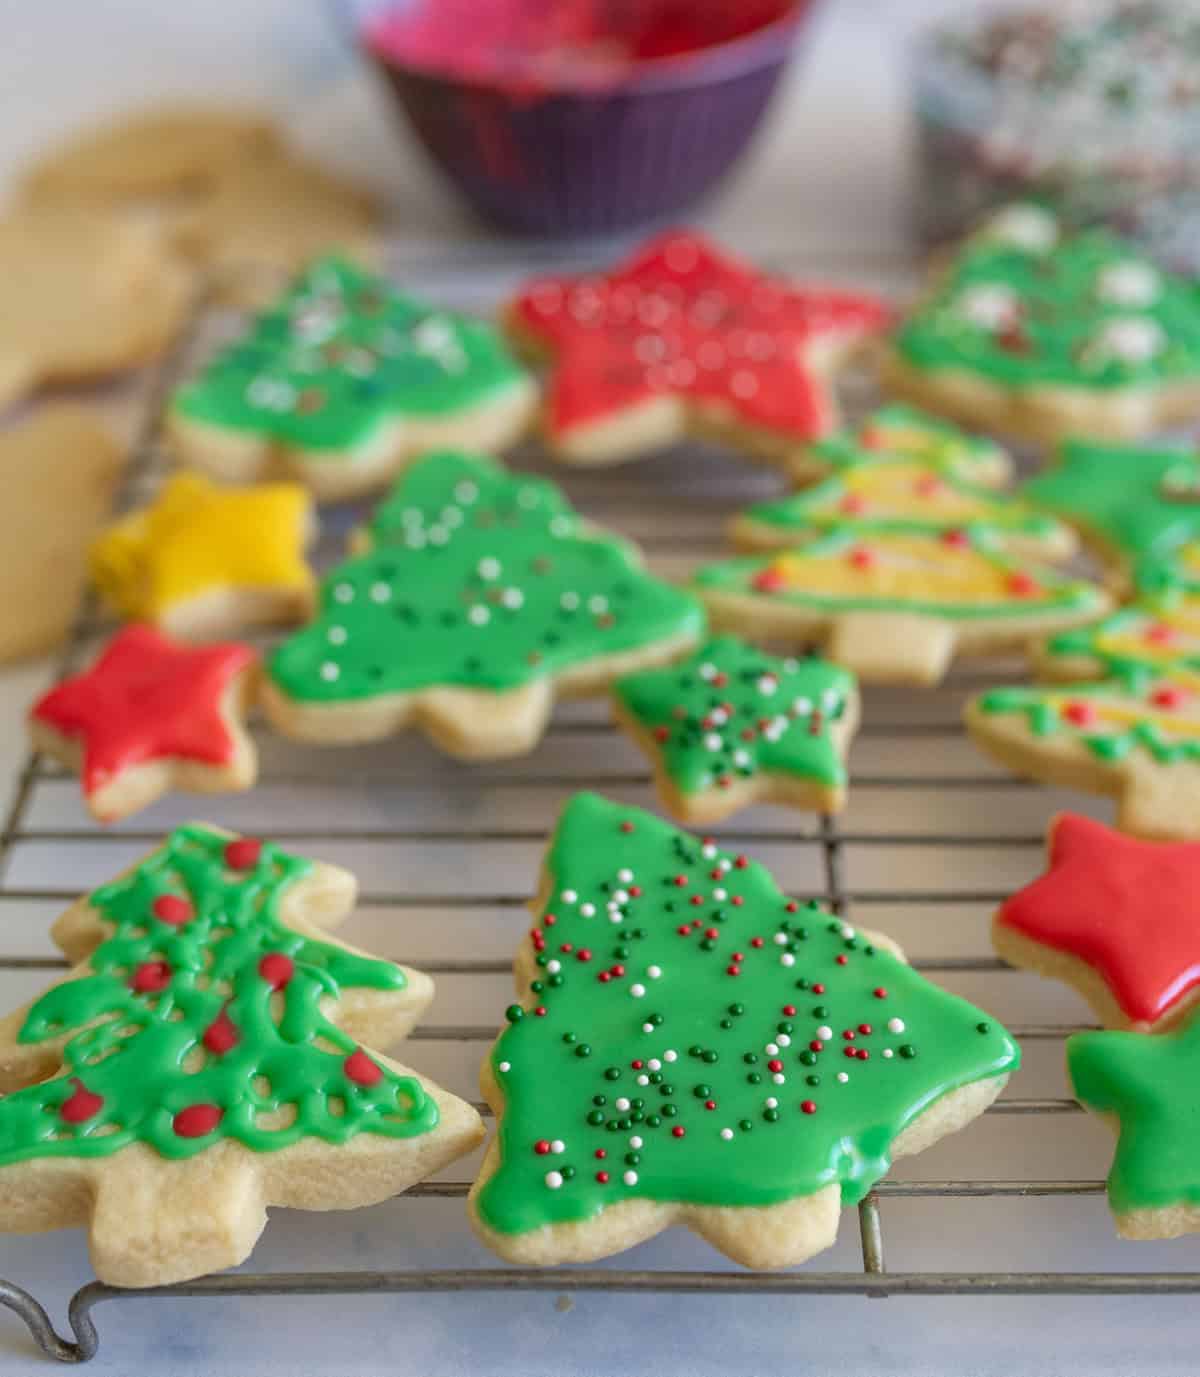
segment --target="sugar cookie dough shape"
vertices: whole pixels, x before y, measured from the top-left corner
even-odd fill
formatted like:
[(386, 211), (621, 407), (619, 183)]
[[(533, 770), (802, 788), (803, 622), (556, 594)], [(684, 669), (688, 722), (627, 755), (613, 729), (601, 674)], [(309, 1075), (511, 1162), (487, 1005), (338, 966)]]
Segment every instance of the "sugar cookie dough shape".
[(198, 647), (172, 642), (151, 626), (138, 623), (120, 630), (89, 668), (56, 684), (35, 702), (28, 717), (33, 746), (79, 774), (84, 799), (94, 818), (111, 823), (149, 805), (169, 790), (206, 793), (252, 788), (257, 772), (257, 752), (244, 721), (257, 685), (258, 655), (249, 647), (235, 642)]
[(583, 793), (567, 804), (549, 849), (532, 927), (515, 960), (519, 999), (481, 1071), (482, 1090), (497, 1112), (497, 1129), (468, 1202), (483, 1241), (509, 1260), (539, 1264), (589, 1260), (618, 1252), (680, 1223), (746, 1266), (772, 1268), (801, 1262), (834, 1243), (841, 1207), (861, 1200), (897, 1156), (918, 1151), (983, 1112), (1019, 1064), (1019, 1050), (998, 1023), (914, 973), (889, 943), (780, 893), (764, 869), (709, 842), (700, 842), (646, 813)]
[(1200, 298), (1191, 282), (1154, 265), (1134, 245), (1102, 230), (1068, 233), (1049, 211), (1030, 205), (1013, 205), (997, 213), (937, 269), (927, 293), (896, 331), (884, 356), (884, 382), (895, 395), (971, 424), (1049, 444), (1078, 433), (1127, 440), (1200, 415)]
[(784, 548), (854, 524), (882, 535), (948, 535), (975, 528), (984, 532), (1010, 553), (1045, 559), (1067, 558), (1075, 552), (1077, 541), (1071, 528), (1048, 513), (1036, 510), (1026, 499), (998, 490), (1008, 458), (996, 447), (905, 407), (890, 407), (868, 419), (858, 434), (843, 433), (812, 445), (808, 451), (814, 470), (825, 469), (825, 477), (786, 497), (757, 503), (736, 516), (731, 528), (733, 543), (746, 550)]
[(185, 1279), (244, 1261), (265, 1225), (268, 1204), (314, 1209), (352, 1208), (382, 1201), (472, 1148), (483, 1134), (476, 1112), (422, 1077), (362, 1045), (391, 1043), (410, 1029), (432, 997), (432, 983), (420, 973), (364, 955), (325, 934), (348, 914), (356, 894), (353, 877), (341, 869), (291, 856), (271, 844), (195, 825), (177, 829), (156, 852), (68, 909), (53, 927), (54, 938), (75, 967), (28, 1006), (0, 1022), (0, 1228), (24, 1233), (86, 1224), (95, 1274), (112, 1285), (151, 1286)]
[(763, 274), (690, 231), (673, 230), (644, 244), (627, 262), (605, 274), (541, 278), (526, 286), (506, 309), (505, 323), (515, 343), (550, 362), (542, 426), (553, 452), (565, 463), (596, 465), (626, 462), (694, 433), (711, 435), (786, 467), (796, 446), (832, 429), (836, 418), (829, 378), (845, 357), (887, 327), (891, 313), (879, 299), (867, 295), (804, 287)]
[(685, 661), (659, 669), (641, 671), (618, 679), (611, 688), (615, 717), (653, 762), (658, 793), (668, 811), (684, 822), (699, 825), (715, 823), (758, 801), (834, 813), (844, 807), (848, 775), (844, 758), (857, 725), (859, 709), (857, 686), (848, 670), (815, 658), (788, 659), (767, 655), (729, 636), (709, 640)]
[(176, 391), (167, 418), (172, 445), (184, 461), (219, 478), (243, 481), (285, 476), (305, 483), (319, 500), (342, 500), (382, 487), (415, 457), (433, 446), (468, 445), (487, 451), (507, 447), (526, 429), (535, 403), (535, 387), (491, 325), (452, 312), (436, 310), (394, 290), (388, 282), (338, 257), (321, 259), (302, 272), (279, 300), (256, 317), (245, 335), (222, 348), (197, 377)]
[(645, 573), (633, 546), (582, 521), (555, 486), (544, 480), (507, 474), (498, 463), (475, 455), (447, 452), (427, 456), (403, 474), (391, 496), (377, 509), (361, 541), (367, 550), (330, 571), (322, 583), (318, 618), (283, 642), (269, 658), (262, 699), (267, 716), (282, 733), (302, 740), (337, 743), (378, 740), (411, 725), (420, 726), (443, 751), (467, 759), (489, 759), (525, 753), (540, 740), (557, 696), (597, 693), (621, 673), (668, 661), (694, 647), (704, 630), (703, 610), (691, 596)]
[(315, 581), (303, 555), (315, 524), (310, 496), (295, 483), (266, 484), (244, 489), (221, 488), (200, 475), (182, 474), (171, 477), (148, 505), (119, 520), (94, 542), (90, 559), (93, 579), (107, 602), (126, 619), (147, 621), (176, 636), (201, 638), (235, 632), (247, 626), (286, 624), (303, 619), (311, 611)]

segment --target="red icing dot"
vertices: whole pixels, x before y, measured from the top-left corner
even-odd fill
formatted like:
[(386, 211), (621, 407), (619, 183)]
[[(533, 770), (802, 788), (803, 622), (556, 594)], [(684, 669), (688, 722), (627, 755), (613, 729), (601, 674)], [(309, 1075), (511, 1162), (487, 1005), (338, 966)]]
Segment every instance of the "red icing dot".
[(543, 916), (542, 922), (544, 926), (550, 927), (555, 925), (557, 921), (556, 915), (552, 913), (548, 913)]
[(678, 887), (686, 887), (688, 883), (688, 879), (686, 875), (682, 874), (678, 874), (673, 879), (674, 885)]
[(954, 529), (943, 532), (941, 539), (942, 543), (948, 547), (958, 549), (966, 548), (969, 544), (969, 537), (965, 531)]
[(1182, 689), (1172, 686), (1163, 686), (1153, 692), (1150, 699), (1151, 703), (1156, 706), (1171, 709), (1179, 707), (1185, 700), (1185, 694)]
[(746, 869), (750, 863), (748, 859), (744, 854), (736, 856), (733, 863), (735, 869)]
[(223, 1010), (204, 1032), (202, 1040), (206, 1049), (215, 1054), (220, 1055), (232, 1049), (240, 1040), (240, 1034), (236, 1026), (229, 1017), (227, 1011)]
[(138, 993), (156, 993), (166, 988), (172, 978), (172, 969), (166, 961), (143, 962), (136, 967), (130, 980), (131, 988)]
[(1170, 625), (1162, 623), (1154, 623), (1147, 627), (1144, 633), (1145, 640), (1153, 644), (1163, 644), (1168, 643), (1174, 639), (1174, 630)]
[(664, 726), (655, 727), (653, 734), (655, 740), (661, 743), (667, 742), (670, 738), (670, 729)]
[(818, 1039), (813, 1039), (809, 1045), (811, 1051), (818, 1052), (823, 1051), (824, 1044)]
[(886, 998), (888, 993), (885, 987), (876, 987), (873, 992), (874, 997), (881, 999)]
[(533, 1146), (534, 1152), (538, 1155), (546, 1155), (550, 1153), (551, 1149), (551, 1144), (549, 1140), (541, 1139), (535, 1142)]
[(625, 969), (623, 965), (618, 963), (613, 965), (610, 969), (613, 976), (616, 977), (623, 977), (625, 973)]
[(846, 954), (839, 954), (836, 958), (836, 963), (843, 966), (849, 963)]
[(628, 888), (628, 892), (630, 896), (635, 898), (641, 896), (643, 891), (641, 887), (637, 885), (630, 885)]
[(347, 1057), (343, 1064), (343, 1069), (348, 1079), (357, 1085), (369, 1087), (378, 1083), (383, 1077), (382, 1068), (360, 1047)]
[(785, 905), (785, 911), (789, 913), (794, 913), (798, 911), (799, 907), (798, 901), (790, 900)]
[(849, 1058), (854, 1058), (856, 1055), (856, 1049), (850, 1046), (844, 1047), (844, 1055)]
[(757, 937), (752, 938), (750, 945), (754, 948), (762, 948), (764, 945), (764, 938), (755, 936)]
[(171, 894), (165, 894), (156, 898), (152, 906), (153, 915), (164, 923), (175, 926), (189, 922), (194, 915), (194, 909), (190, 901), (184, 897)]
[(71, 1078), (71, 1084), (75, 1087), (73, 1092), (59, 1107), (60, 1117), (67, 1123), (76, 1124), (85, 1122), (96, 1115), (104, 1105), (103, 1097), (87, 1090), (78, 1078)]
[(866, 1022), (858, 1024), (858, 1031), (864, 1035), (870, 1035), (872, 1031), (872, 1025)]
[(602, 1160), (607, 1157), (607, 1150), (603, 1148), (596, 1148), (594, 1154), (595, 1158)]
[(631, 1061), (631, 1069), (640, 1070), (644, 1067), (644, 1062), (641, 1058), (637, 1058)]
[(781, 1011), (784, 1016), (789, 1017), (795, 1016), (797, 1011), (795, 1006), (791, 1004), (783, 1005)]
[(570, 954), (574, 949), (573, 943), (569, 942), (562, 942), (560, 945), (560, 951), (564, 953)]
[(715, 940), (719, 935), (719, 930), (714, 927), (710, 927), (705, 930), (704, 937)]
[(1031, 597), (1039, 593), (1040, 589), (1039, 585), (1035, 579), (1025, 572), (1017, 571), (1010, 575), (1007, 581), (1008, 592), (1014, 596), (1021, 597)]
[(546, 1016), (547, 1012), (547, 1007), (538, 1005), (534, 1010), (535, 1016), (542, 1017)]
[(596, 1173), (596, 1180), (601, 1184), (607, 1184), (610, 1179), (609, 1171), (601, 1170)]
[(223, 1112), (220, 1107), (212, 1104), (195, 1104), (176, 1113), (173, 1119), (173, 1128), (176, 1135), (185, 1138), (196, 1138), (204, 1136), (214, 1131), (220, 1122)]
[(255, 838), (240, 838), (228, 843), (224, 850), (225, 865), (234, 870), (248, 870), (257, 865), (261, 854), (262, 842)]
[(875, 566), (877, 558), (874, 552), (868, 548), (859, 546), (852, 550), (847, 557), (852, 567), (860, 570), (868, 570)]
[(767, 1062), (768, 1069), (773, 1073), (778, 1073), (783, 1071), (783, 1063), (780, 1059), (774, 1058)]
[(274, 990), (283, 989), (293, 977), (295, 968), (292, 958), (282, 952), (269, 952), (262, 957), (258, 965), (258, 972)]
[(680, 1138), (684, 1137), (686, 1131), (684, 1127), (680, 1125), (677, 1125), (672, 1128), (672, 1136), (676, 1138)]
[(848, 1028), (844, 1030), (842, 1035), (845, 1040), (852, 1041), (857, 1037), (854, 1029)]
[(867, 1048), (859, 1048), (854, 1052), (857, 1058), (864, 1061), (869, 1059), (870, 1054)]
[(800, 1107), (805, 1114), (812, 1114), (816, 1112), (817, 1108), (816, 1103), (810, 1100), (806, 1100), (802, 1102)]
[(677, 931), (679, 935), (686, 937), (690, 935), (692, 928), (687, 923), (678, 927)]
[(787, 586), (787, 581), (783, 574), (776, 570), (769, 568), (761, 571), (753, 577), (752, 584), (757, 591), (768, 593), (779, 592)]
[(699, 894), (693, 894), (690, 898), (690, 903), (694, 906), (701, 906), (704, 902), (703, 896)]
[(736, 965), (729, 965), (726, 970), (726, 974), (733, 976), (740, 974), (740, 968)]
[(634, 825), (631, 821), (625, 820), (620, 825), (620, 830), (624, 833), (628, 834), (634, 832)]
[(812, 985), (812, 992), (815, 994), (821, 994), (825, 993), (826, 988), (824, 984), (819, 982), (817, 982)]
[(576, 960), (586, 963), (592, 959), (592, 953), (590, 949), (584, 948), (580, 948), (576, 953)]
[(705, 1110), (715, 1110), (717, 1107), (716, 1100), (709, 1100), (705, 1101)]
[(1084, 701), (1073, 701), (1066, 704), (1061, 711), (1063, 718), (1074, 725), (1082, 727), (1090, 725), (1096, 721), (1097, 715), (1095, 707), (1091, 703)]
[(736, 907), (741, 907), (744, 903), (744, 899), (741, 895), (736, 895), (731, 898), (731, 903)]

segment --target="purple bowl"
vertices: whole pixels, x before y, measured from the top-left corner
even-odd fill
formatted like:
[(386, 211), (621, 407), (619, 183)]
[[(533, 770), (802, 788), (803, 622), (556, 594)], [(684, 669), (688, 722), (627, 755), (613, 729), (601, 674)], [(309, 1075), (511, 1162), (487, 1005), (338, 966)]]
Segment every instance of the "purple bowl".
[(405, 64), (366, 47), (430, 155), (483, 218), (516, 234), (580, 238), (625, 230), (687, 210), (731, 168), (759, 124), (811, 9), (814, 0), (792, 0), (769, 22), (740, 37), (685, 53), (637, 61), (611, 81), (577, 88), (550, 82), (532, 88), (520, 82), (447, 75)]

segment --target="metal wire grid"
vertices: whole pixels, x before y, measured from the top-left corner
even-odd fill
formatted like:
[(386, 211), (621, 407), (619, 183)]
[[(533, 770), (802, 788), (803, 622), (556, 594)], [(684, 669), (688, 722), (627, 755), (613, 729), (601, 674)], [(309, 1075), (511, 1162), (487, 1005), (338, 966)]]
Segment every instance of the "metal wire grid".
[[(1176, 1294), (1200, 1291), (1200, 1272), (887, 1271), (880, 1201), (917, 1198), (1067, 1197), (1103, 1194), (1102, 1180), (883, 1180), (858, 1207), (862, 1271), (807, 1270), (764, 1274), (730, 1270), (542, 1269), (514, 1267), (220, 1274), (177, 1285), (129, 1292), (95, 1281), (76, 1291), (68, 1306), (72, 1339), (59, 1336), (39, 1300), (14, 1283), (0, 1280), (0, 1304), (18, 1313), (45, 1354), (63, 1362), (87, 1362), (99, 1348), (93, 1308), (122, 1297), (150, 1298), (333, 1295), (490, 1291), (519, 1292), (653, 1291), (666, 1294), (928, 1296), (955, 1294)], [(727, 844), (748, 845), (782, 839), (820, 851), (822, 881), (813, 893), (837, 913), (895, 903), (928, 905), (993, 904), (1007, 896), (1001, 890), (901, 888), (854, 893), (844, 880), (846, 851), (853, 845), (964, 847), (982, 840), (966, 831), (903, 833), (843, 831), (834, 817), (822, 815), (813, 825), (802, 819), (799, 834), (734, 826), (720, 832)], [(158, 842), (162, 830), (40, 826), (33, 817), (41, 790), (71, 778), (60, 766), (30, 751), (18, 772), (0, 832), (0, 904), (74, 900), (81, 886), (23, 887), (9, 882), (14, 852), (19, 843)], [(116, 508), (124, 511), (149, 495), (169, 468), (161, 437), (164, 402), (202, 347), (214, 316), (206, 301), (199, 298), (188, 327), (152, 379)], [(319, 844), (329, 836), (360, 842), (520, 843), (543, 839), (552, 819), (536, 826), (358, 828), (350, 832), (271, 828), (273, 840)], [(362, 907), (500, 911), (523, 908), (527, 893), (411, 893), (387, 890), (361, 894)], [(981, 772), (907, 777), (854, 773), (853, 786), (901, 792), (916, 786), (944, 791), (1025, 789), (1020, 781)], [(957, 716), (933, 721), (918, 713), (913, 720), (866, 721), (859, 733), (864, 737), (943, 740), (962, 734)], [(93, 596), (88, 594), (56, 668), (59, 677), (74, 671), (108, 625)], [(633, 773), (537, 775), (536, 784), (560, 789), (642, 787), (649, 771)], [(480, 1053), (495, 1035), (495, 1024), (421, 1025), (408, 1036), (410, 1040), (478, 1044)], [(508, 960), (454, 956), (418, 962), (431, 975), (485, 976), (509, 973)], [(1048, 1116), (1080, 1112), (1072, 1098), (1004, 1098), (988, 1109), (990, 1115)], [(994, 958), (944, 956), (913, 963), (924, 972), (1001, 972), (1006, 967)], [(298, 751), (286, 768), (272, 768), (260, 783), (300, 788), (317, 780)], [(1013, 1034), (1024, 1042), (1060, 1042), (1075, 1027), (1008, 1021)], [(405, 1198), (465, 1198), (469, 1180), (417, 1183)], [(52, 958), (0, 954), (0, 971), (61, 970), (66, 963)], [(695, 550), (695, 538), (676, 538), (669, 529), (641, 542), (660, 554)], [(984, 838), (992, 849), (1040, 848), (1041, 834), (1018, 832)], [(615, 729), (597, 719), (552, 724), (549, 732), (606, 735)], [(957, 672), (954, 683), (963, 688), (997, 682), (1005, 671)]]

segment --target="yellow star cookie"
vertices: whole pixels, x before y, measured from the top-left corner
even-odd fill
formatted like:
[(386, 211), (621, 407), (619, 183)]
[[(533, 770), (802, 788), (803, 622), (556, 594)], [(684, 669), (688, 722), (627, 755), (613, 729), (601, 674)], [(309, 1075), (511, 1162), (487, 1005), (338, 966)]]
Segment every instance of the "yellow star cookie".
[(188, 474), (171, 478), (151, 505), (125, 517), (96, 540), (91, 551), (92, 576), (107, 601), (124, 617), (149, 621), (175, 635), (199, 637), (227, 634), (247, 626), (287, 623), (306, 619), (312, 611), (314, 580), (303, 553), (313, 522), (311, 499), (300, 485), (281, 483), (234, 489), (219, 487), (203, 477)]

